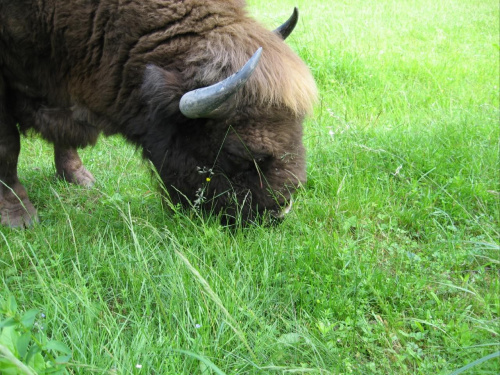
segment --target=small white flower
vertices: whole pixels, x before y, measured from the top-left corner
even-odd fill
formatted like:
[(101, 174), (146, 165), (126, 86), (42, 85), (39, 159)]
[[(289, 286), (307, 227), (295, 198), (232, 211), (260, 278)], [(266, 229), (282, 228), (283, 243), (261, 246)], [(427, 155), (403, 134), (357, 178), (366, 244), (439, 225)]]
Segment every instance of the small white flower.
[(136, 364), (136, 366), (134, 366), (138, 369), (141, 369), (142, 367), (142, 365), (140, 364)]
[(395, 177), (399, 176), (400, 172), (403, 167), (403, 165), (400, 165), (400, 167), (399, 165), (393, 174)]
[(201, 328), (201, 324), (196, 324), (195, 327), (197, 329)]

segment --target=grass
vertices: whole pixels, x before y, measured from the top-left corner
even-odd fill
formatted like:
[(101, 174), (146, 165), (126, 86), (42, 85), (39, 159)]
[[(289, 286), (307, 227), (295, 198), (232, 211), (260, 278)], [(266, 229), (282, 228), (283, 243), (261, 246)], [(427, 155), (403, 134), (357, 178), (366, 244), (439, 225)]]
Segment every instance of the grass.
[[(23, 312), (37, 307), (46, 316), (36, 321), (50, 339), (65, 343), (73, 352), (68, 369), (71, 373), (142, 374), (260, 374), (264, 373), (367, 374), (448, 374), (499, 350), (499, 253), (500, 171), (499, 158), (499, 3), (490, 0), (398, 1), (249, 1), (251, 13), (273, 29), (298, 5), (302, 17), (296, 32), (287, 41), (312, 68), (321, 94), (314, 116), (305, 123), (305, 141), (308, 151), (308, 184), (296, 199), (295, 208), (283, 224), (274, 228), (254, 227), (232, 232), (220, 227), (216, 219), (163, 208), (155, 182), (137, 152), (118, 138), (101, 139), (96, 148), (82, 151), (82, 158), (100, 182), (91, 191), (56, 180), (50, 146), (36, 138), (24, 139), (19, 174), (40, 214), (42, 224), (26, 232), (0, 228), (0, 299), (12, 294)], [(465, 373), (498, 374), (500, 364), (497, 357), (476, 365)]]

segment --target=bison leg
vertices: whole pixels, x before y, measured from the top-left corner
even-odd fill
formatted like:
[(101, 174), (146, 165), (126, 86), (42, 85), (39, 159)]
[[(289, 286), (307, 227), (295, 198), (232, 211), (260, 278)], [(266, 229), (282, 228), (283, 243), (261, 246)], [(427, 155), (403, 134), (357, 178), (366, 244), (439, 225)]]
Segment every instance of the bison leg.
[(69, 182), (72, 183), (87, 187), (91, 187), (96, 181), (92, 174), (84, 167), (76, 149), (69, 147), (64, 147), (56, 144), (54, 147), (56, 169), (59, 176)]
[(0, 103), (0, 206), (1, 224), (6, 226), (23, 228), (31, 226), (33, 223), (38, 221), (36, 210), (33, 205), (29, 200), (25, 189), (19, 181), (17, 175), (17, 163), (20, 150), (20, 135), (13, 121), (3, 110)]

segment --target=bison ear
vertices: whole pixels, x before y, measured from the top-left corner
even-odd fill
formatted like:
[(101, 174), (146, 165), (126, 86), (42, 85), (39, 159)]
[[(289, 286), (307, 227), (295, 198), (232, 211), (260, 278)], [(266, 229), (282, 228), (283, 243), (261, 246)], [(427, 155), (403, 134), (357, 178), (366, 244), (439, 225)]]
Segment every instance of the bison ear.
[(179, 103), (183, 93), (182, 84), (182, 80), (178, 72), (165, 69), (149, 63), (145, 68), (141, 90), (142, 96), (148, 105), (149, 106), (150, 114), (154, 116), (160, 115), (164, 116), (172, 115), (179, 112)]

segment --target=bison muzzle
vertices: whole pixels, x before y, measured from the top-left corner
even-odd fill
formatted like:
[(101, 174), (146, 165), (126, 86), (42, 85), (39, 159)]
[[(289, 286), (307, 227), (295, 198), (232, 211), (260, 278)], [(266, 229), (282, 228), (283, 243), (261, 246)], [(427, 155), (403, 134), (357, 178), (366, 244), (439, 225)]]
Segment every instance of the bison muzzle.
[(20, 151), (20, 135), (31, 129), (53, 144), (57, 174), (71, 183), (91, 186), (96, 180), (83, 165), (76, 150), (95, 143), (101, 133), (107, 135), (120, 134), (140, 148), (156, 169), (171, 202), (222, 214), (230, 220), (252, 221), (264, 212), (279, 213), (290, 208), (292, 193), (306, 181), (305, 152), (302, 141), (302, 126), (305, 116), (311, 111), (316, 95), (316, 86), (308, 69), (284, 42), (297, 23), (297, 9), (287, 22), (273, 31), (266, 30), (246, 14), (244, 0), (133, 0), (129, 1), (107, 0), (0, 0), (0, 212), (2, 225), (25, 228), (38, 220), (36, 211), (17, 175), (17, 162)]

